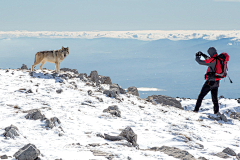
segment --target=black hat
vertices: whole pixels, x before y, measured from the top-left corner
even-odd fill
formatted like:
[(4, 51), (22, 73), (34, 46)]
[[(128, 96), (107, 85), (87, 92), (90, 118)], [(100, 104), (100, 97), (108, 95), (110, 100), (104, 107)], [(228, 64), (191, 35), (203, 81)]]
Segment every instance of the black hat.
[(207, 52), (208, 52), (208, 53), (211, 57), (215, 54), (217, 54), (217, 50), (213, 47), (210, 47)]

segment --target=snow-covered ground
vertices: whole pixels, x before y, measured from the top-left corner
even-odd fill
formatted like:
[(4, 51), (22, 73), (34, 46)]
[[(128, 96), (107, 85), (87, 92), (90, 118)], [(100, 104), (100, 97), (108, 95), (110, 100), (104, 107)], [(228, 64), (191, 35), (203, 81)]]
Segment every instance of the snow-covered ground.
[[(178, 99), (181, 103), (185, 110), (182, 110), (171, 107), (153, 104), (135, 96), (126, 94), (120, 94), (119, 98), (123, 99), (121, 103), (118, 99), (107, 97), (99, 91), (97, 87), (90, 86), (78, 78), (68, 79), (59, 84), (60, 78), (53, 78), (48, 70), (45, 75), (38, 70), (32, 78), (29, 74), (29, 71), (15, 70), (9, 69), (7, 73), (6, 70), (0, 70), (0, 155), (8, 155), (10, 159), (14, 160), (13, 154), (25, 145), (32, 142), (40, 151), (42, 160), (52, 160), (62, 158), (63, 160), (84, 159), (107, 159), (103, 156), (94, 156), (91, 150), (97, 150), (109, 153), (114, 155), (114, 159), (130, 159), (134, 160), (153, 159), (162, 159), (170, 160), (175, 158), (158, 151), (150, 151), (144, 150), (154, 147), (168, 146), (186, 150), (196, 158), (200, 157), (204, 157), (208, 159), (222, 159), (214, 155), (228, 147), (232, 149), (237, 153), (240, 153), (240, 136), (239, 132), (240, 126), (240, 122), (229, 117), (230, 112), (240, 112), (240, 107), (236, 100), (223, 98), (219, 100), (220, 104), (220, 112), (226, 114), (228, 121), (215, 121), (208, 118), (208, 115), (213, 115), (212, 104), (211, 100), (207, 99), (203, 101), (202, 109), (198, 114), (191, 112), (197, 100), (190, 99)], [(137, 142), (140, 149), (126, 146), (127, 141), (108, 141), (95, 135), (99, 133), (103, 134), (116, 135), (120, 134), (122, 129), (126, 128), (129, 125), (137, 135)], [(62, 131), (58, 126), (51, 129), (46, 129), (44, 121), (36, 120), (30, 120), (25, 118), (26, 114), (22, 112), (31, 109), (39, 109), (47, 118), (56, 117), (61, 121)], [(20, 135), (14, 139), (6, 139), (3, 135), (5, 128), (12, 124), (19, 128)], [(117, 105), (121, 113), (121, 118), (113, 116), (102, 111), (112, 105)], [(87, 90), (93, 90), (93, 96), (88, 95)], [(27, 90), (31, 89), (33, 93), (26, 93), (23, 89)], [(89, 146), (93, 143), (99, 143), (99, 146)], [(60, 94), (55, 91), (59, 89), (64, 90)], [(90, 105), (83, 105), (86, 101), (90, 102)], [(102, 98), (104, 102), (100, 102), (97, 97)], [(72, 82), (76, 82), (77, 88), (73, 85)], [(236, 157), (231, 157), (227, 159), (236, 159)], [(104, 88), (108, 88), (108, 85), (103, 85)]]

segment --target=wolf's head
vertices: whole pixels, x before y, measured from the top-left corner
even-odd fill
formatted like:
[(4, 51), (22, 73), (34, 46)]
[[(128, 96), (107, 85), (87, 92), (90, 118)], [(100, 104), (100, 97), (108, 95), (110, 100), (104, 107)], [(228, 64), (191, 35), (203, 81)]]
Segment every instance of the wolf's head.
[(62, 47), (61, 51), (62, 49), (62, 53), (64, 57), (65, 58), (67, 58), (65, 57), (69, 55), (69, 47), (66, 48)]

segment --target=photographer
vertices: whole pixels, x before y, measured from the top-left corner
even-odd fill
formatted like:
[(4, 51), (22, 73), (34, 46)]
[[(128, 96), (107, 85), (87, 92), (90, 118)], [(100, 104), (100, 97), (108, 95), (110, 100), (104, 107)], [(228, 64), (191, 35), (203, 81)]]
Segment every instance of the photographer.
[[(211, 91), (212, 101), (214, 105), (214, 114), (216, 114), (219, 112), (218, 95), (218, 91), (219, 83), (221, 79), (216, 77), (215, 74), (216, 73), (221, 73), (221, 67), (219, 63), (213, 58), (217, 56), (218, 56), (216, 49), (214, 47), (210, 47), (207, 52), (211, 56), (209, 57), (201, 52), (197, 52), (196, 55), (196, 60), (200, 65), (204, 65), (208, 66), (207, 72), (205, 75), (206, 82), (205, 82), (199, 95), (197, 100), (195, 108), (195, 109), (192, 111), (196, 113), (198, 112), (201, 105), (203, 99), (207, 94), (210, 90)], [(201, 56), (202, 56), (206, 59), (204, 60), (200, 60)]]

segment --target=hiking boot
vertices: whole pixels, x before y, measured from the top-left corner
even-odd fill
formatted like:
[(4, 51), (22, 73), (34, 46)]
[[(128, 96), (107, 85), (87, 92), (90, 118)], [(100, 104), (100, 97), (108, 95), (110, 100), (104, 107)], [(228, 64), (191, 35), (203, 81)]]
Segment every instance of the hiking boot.
[(198, 113), (198, 111), (194, 110), (193, 111), (193, 112)]

